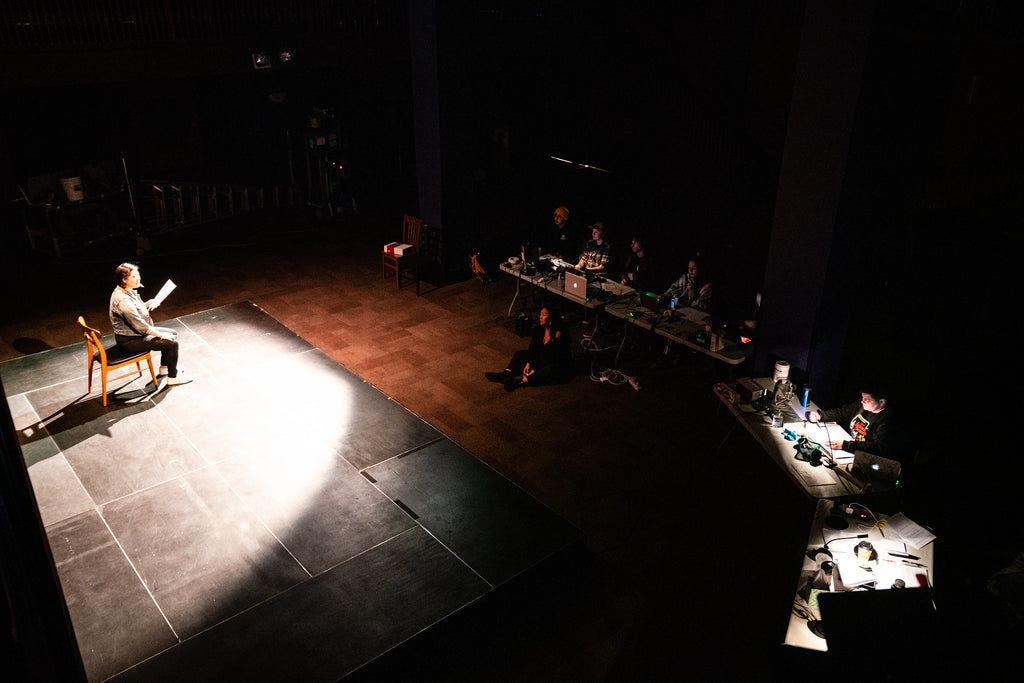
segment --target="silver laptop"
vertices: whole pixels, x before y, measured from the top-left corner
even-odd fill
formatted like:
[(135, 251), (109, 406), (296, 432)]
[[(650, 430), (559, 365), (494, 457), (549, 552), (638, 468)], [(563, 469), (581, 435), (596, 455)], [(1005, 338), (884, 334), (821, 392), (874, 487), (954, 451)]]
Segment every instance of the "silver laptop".
[(586, 277), (569, 272), (565, 272), (564, 279), (564, 290), (566, 294), (579, 300), (583, 301), (587, 301), (587, 281)]
[(901, 471), (901, 464), (897, 461), (860, 451), (856, 451), (851, 473), (860, 479), (877, 487), (894, 487), (898, 481)]

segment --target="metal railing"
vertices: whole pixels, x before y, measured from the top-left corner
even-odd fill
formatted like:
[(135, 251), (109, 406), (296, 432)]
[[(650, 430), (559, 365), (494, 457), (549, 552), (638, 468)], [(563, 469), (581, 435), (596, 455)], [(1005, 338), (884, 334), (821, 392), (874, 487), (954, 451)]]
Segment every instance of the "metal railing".
[(224, 219), (252, 211), (269, 208), (295, 205), (295, 194), (292, 188), (287, 186), (247, 186), (227, 184), (195, 183), (157, 180), (141, 180), (139, 184), (142, 196), (139, 219), (140, 230), (147, 235), (159, 234), (190, 226)]
[(130, 47), (144, 45), (215, 41), (259, 35), (272, 28), (276, 33), (298, 35), (329, 34), (368, 35), (405, 26), (406, 0), (346, 0), (342, 2), (326, 2), (320, 0), (107, 0), (10, 0), (0, 4), (0, 48)]

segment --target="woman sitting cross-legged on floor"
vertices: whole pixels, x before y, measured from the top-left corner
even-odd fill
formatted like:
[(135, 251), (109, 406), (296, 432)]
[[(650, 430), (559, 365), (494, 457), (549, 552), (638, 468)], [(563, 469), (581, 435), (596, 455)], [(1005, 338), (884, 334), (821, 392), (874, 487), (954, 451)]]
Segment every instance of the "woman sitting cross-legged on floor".
[(538, 386), (563, 382), (572, 376), (572, 360), (568, 333), (564, 330), (560, 318), (546, 306), (540, 312), (537, 327), (534, 331), (529, 348), (515, 352), (504, 371), (484, 373), (488, 380), (504, 384), (506, 391), (512, 391), (521, 386)]

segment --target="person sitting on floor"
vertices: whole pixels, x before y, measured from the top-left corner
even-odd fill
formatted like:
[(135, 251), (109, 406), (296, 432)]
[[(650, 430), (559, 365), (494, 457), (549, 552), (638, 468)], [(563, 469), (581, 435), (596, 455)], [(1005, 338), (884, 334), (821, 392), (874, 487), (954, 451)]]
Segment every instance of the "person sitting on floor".
[(576, 268), (587, 273), (599, 273), (604, 271), (610, 260), (611, 254), (611, 244), (605, 240), (606, 232), (603, 222), (595, 222), (591, 227), (591, 238), (585, 243)]
[(537, 326), (533, 333), (530, 345), (527, 349), (516, 351), (503, 372), (486, 372), (485, 377), (490, 381), (504, 384), (506, 391), (512, 392), (517, 388), (525, 386), (539, 386), (564, 382), (572, 376), (572, 360), (568, 333), (564, 330), (560, 317), (547, 307), (543, 307), (540, 312)]

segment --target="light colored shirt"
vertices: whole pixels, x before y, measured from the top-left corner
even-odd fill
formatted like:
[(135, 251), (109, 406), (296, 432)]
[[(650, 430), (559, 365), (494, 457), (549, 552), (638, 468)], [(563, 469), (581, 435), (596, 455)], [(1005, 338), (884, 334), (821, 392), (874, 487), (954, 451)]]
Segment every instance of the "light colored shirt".
[(686, 306), (707, 312), (710, 306), (711, 294), (712, 287), (710, 282), (699, 282), (688, 274), (684, 274), (668, 288), (663, 296), (667, 298), (678, 297), (678, 306)]

